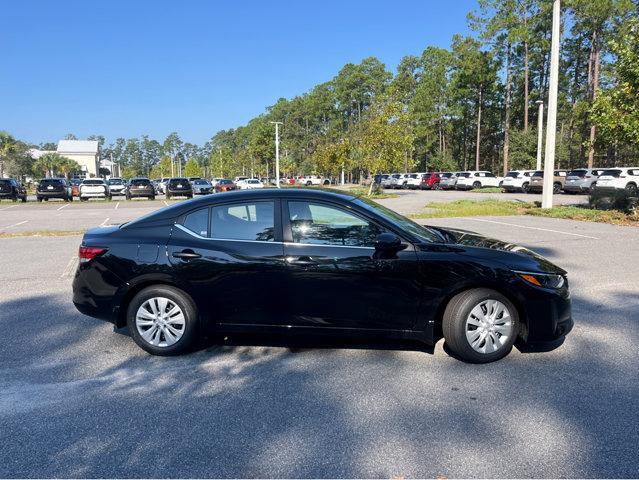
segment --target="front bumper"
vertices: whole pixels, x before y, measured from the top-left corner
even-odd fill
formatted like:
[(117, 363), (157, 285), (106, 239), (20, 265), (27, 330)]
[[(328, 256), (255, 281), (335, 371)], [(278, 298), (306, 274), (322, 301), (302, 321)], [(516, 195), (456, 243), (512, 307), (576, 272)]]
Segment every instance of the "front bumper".
[(520, 299), (525, 311), (525, 323), (527, 327), (525, 332), (524, 339), (528, 344), (553, 342), (565, 336), (572, 330), (574, 323), (572, 316), (571, 301), (570, 293), (567, 284), (564, 288), (554, 291), (533, 287), (525, 288), (529, 292)]

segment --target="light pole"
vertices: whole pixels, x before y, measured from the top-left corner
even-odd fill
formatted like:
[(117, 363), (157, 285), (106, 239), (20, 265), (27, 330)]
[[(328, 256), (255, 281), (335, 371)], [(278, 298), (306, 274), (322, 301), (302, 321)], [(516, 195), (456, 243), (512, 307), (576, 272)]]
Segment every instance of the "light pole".
[(275, 125), (275, 153), (276, 155), (275, 162), (276, 184), (277, 188), (281, 188), (280, 181), (279, 158), (279, 126), (283, 122), (271, 121), (270, 123)]
[(538, 115), (538, 134), (537, 151), (536, 170), (540, 171), (542, 167), (542, 149), (543, 127), (543, 116), (544, 104), (542, 100), (539, 100), (535, 102), (539, 106)]
[(560, 0), (553, 0), (553, 13), (552, 32), (548, 104), (547, 129), (546, 137), (544, 167), (544, 175), (542, 199), (542, 208), (552, 208), (555, 152), (556, 142), (556, 128), (557, 106), (558, 84), (558, 73), (560, 42)]

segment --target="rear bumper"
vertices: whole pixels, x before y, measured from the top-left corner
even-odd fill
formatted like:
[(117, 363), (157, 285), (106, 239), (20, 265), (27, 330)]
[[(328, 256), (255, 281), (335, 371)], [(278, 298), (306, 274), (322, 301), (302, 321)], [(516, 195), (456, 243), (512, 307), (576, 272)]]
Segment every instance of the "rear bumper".
[(587, 192), (591, 189), (589, 185), (573, 185), (567, 184), (563, 186), (563, 190), (569, 192)]
[(63, 192), (57, 191), (37, 191), (36, 194), (37, 197), (46, 198), (66, 198), (67, 196), (67, 192), (61, 191)]
[(106, 194), (108, 193), (102, 192), (90, 192), (92, 193), (85, 192), (81, 192), (79, 196), (82, 198), (105, 198), (110, 195)]
[(132, 198), (135, 197), (147, 197), (154, 196), (155, 192), (150, 190), (146, 190), (144, 191), (129, 191), (127, 195)]
[(171, 189), (167, 190), (167, 193), (172, 196), (189, 196), (193, 195), (193, 191), (191, 190), (169, 190)]

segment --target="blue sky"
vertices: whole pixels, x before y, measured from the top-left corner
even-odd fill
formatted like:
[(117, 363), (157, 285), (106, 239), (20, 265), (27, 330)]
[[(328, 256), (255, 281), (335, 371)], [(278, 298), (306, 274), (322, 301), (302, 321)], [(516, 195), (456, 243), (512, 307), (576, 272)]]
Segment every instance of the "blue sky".
[(0, 43), (3, 53), (0, 75), (0, 130), (7, 130), (18, 138), (33, 142), (56, 141), (70, 131), (81, 138), (94, 134), (105, 134), (108, 143), (118, 136), (135, 137), (145, 133), (158, 140), (175, 130), (188, 142), (203, 143), (219, 130), (242, 125), (281, 97), (293, 97), (334, 76), (345, 63), (358, 62), (368, 56), (376, 56), (393, 71), (403, 55), (420, 53), (428, 45), (448, 47), (453, 33), (467, 33), (466, 13), (476, 7), (476, 0), (368, 1), (342, 1), (324, 0), (215, 2), (211, 1), (84, 1), (5, 1), (0, 18)]

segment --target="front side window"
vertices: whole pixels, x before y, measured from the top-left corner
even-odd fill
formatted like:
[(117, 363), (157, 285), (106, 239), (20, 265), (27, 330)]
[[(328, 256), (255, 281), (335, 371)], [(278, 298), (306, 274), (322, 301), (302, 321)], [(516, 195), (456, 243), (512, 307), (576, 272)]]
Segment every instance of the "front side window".
[(274, 202), (270, 201), (265, 201), (261, 202), (252, 202), (220, 205), (212, 207), (211, 230), (211, 237), (219, 239), (249, 240), (252, 241), (274, 241)]
[(209, 208), (202, 208), (186, 215), (183, 224), (184, 227), (196, 234), (203, 237), (208, 237), (209, 212)]
[(303, 243), (321, 245), (333, 245), (359, 247), (373, 247), (376, 236), (383, 231), (380, 227), (349, 212), (332, 206), (307, 202), (290, 201), (288, 203), (293, 242), (298, 243)]

